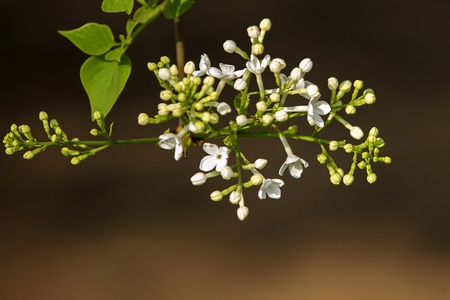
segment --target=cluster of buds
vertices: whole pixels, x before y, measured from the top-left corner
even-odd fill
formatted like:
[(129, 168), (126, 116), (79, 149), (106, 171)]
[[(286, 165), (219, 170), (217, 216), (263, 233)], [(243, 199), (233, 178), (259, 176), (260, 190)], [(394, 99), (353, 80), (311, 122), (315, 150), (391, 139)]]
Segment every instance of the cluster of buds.
[[(239, 145), (239, 137), (278, 137), (287, 157), (278, 172), (281, 177), (287, 169), (293, 178), (300, 178), (304, 170), (310, 164), (294, 153), (287, 139), (302, 140), (319, 144), (323, 152), (318, 155), (319, 162), (326, 165), (330, 174), (330, 181), (334, 184), (344, 183), (349, 186), (354, 180), (355, 167), (366, 169), (368, 182), (372, 183), (377, 179), (372, 170), (371, 163), (376, 162), (390, 163), (390, 157), (378, 157), (379, 149), (384, 145), (375, 128), (371, 130), (368, 137), (364, 143), (356, 145), (342, 141), (326, 140), (316, 136), (332, 121), (336, 120), (349, 130), (350, 136), (358, 141), (365, 135), (359, 126), (353, 126), (339, 114), (342, 109), (348, 115), (356, 114), (356, 107), (376, 102), (375, 93), (370, 89), (365, 89), (361, 95), (363, 84), (362, 80), (340, 82), (334, 77), (329, 78), (328, 87), (331, 93), (330, 101), (324, 101), (317, 85), (305, 79), (305, 75), (312, 70), (313, 63), (310, 58), (303, 59), (287, 74), (283, 72), (287, 65), (283, 58), (272, 58), (268, 53), (259, 58), (264, 52), (264, 38), (272, 26), (270, 19), (263, 19), (258, 26), (249, 26), (247, 31), (251, 44), (250, 54), (246, 53), (232, 40), (224, 41), (223, 48), (225, 52), (239, 54), (245, 61), (245, 67), (240, 69), (228, 64), (220, 63), (218, 67), (213, 66), (207, 54), (201, 55), (198, 70), (191, 60), (184, 67), (185, 76), (180, 79), (177, 65), (171, 65), (168, 57), (162, 57), (158, 63), (149, 63), (148, 67), (156, 76), (160, 84), (165, 89), (159, 94), (163, 102), (158, 105), (158, 113), (153, 118), (142, 112), (138, 117), (138, 123), (144, 125), (165, 122), (175, 118), (179, 120), (176, 131), (167, 131), (159, 136), (159, 146), (164, 149), (174, 151), (174, 159), (179, 160), (190, 145), (185, 140), (222, 138), (225, 145), (221, 146), (207, 142), (201, 144), (207, 154), (200, 162), (199, 171), (190, 178), (193, 185), (203, 185), (209, 178), (220, 177), (226, 181), (233, 179), (237, 182), (222, 190), (214, 190), (209, 197), (214, 201), (220, 201), (227, 195), (230, 202), (238, 206), (237, 215), (240, 220), (244, 220), (249, 214), (249, 209), (245, 204), (243, 190), (255, 186), (259, 187), (257, 195), (261, 199), (270, 198), (277, 199), (281, 197), (281, 188), (284, 184), (283, 180), (276, 178), (266, 178), (261, 172), (268, 162), (265, 158), (259, 158), (254, 161), (247, 159)], [(325, 145), (329, 145), (330, 150), (334, 151), (340, 148), (354, 155), (353, 162), (347, 174), (338, 166), (326, 150)], [(304, 116), (312, 131), (306, 135), (298, 135), (296, 124), (282, 131), (281, 127), (285, 122)], [(227, 85), (232, 87), (237, 93), (233, 103), (219, 102), (221, 93)], [(219, 127), (219, 117), (233, 112), (235, 116), (227, 123)], [(273, 82), (266, 87), (262, 75), (268, 69), (273, 75)], [(256, 82), (258, 91), (250, 91), (252, 77)], [(350, 100), (345, 103), (342, 98), (354, 89)], [(228, 158), (235, 156), (234, 163), (230, 164)], [(303, 101), (307, 103), (300, 105), (292, 101)], [(249, 172), (248, 179), (244, 179), (245, 170)]]

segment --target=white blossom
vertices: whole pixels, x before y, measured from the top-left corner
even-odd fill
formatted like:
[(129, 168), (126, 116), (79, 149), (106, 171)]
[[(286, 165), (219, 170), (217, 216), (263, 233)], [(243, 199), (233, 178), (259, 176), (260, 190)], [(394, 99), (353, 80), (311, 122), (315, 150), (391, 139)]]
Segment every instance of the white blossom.
[(262, 183), (258, 192), (258, 197), (261, 199), (266, 199), (266, 196), (273, 199), (279, 199), (281, 196), (281, 190), (280, 188), (284, 185), (284, 181), (280, 179), (264, 179), (263, 183)]
[(207, 179), (206, 175), (202, 172), (197, 172), (197, 173), (193, 175), (190, 179), (193, 185), (197, 186), (201, 185), (205, 183)]
[(228, 103), (224, 102), (219, 102), (217, 108), (217, 112), (221, 115), (225, 115), (231, 112), (232, 111), (230, 105)]
[(208, 155), (202, 158), (200, 162), (200, 167), (199, 165), (200, 170), (207, 172), (214, 169), (218, 172), (221, 172), (222, 168), (227, 165), (228, 154), (229, 150), (227, 147), (218, 147), (217, 145), (209, 143), (203, 143), (203, 149)]
[(250, 60), (246, 64), (247, 69), (251, 72), (257, 75), (262, 74), (269, 63), (270, 61), (270, 55), (267, 54), (261, 62), (256, 56), (252, 55), (251, 54)]
[(237, 210), (237, 215), (239, 219), (239, 220), (243, 221), (248, 215), (249, 214), (249, 210), (248, 207), (244, 206), (240, 206)]
[(201, 59), (199, 65), (200, 70), (196, 71), (193, 72), (192, 75), (197, 77), (205, 75), (210, 67), (211, 67), (211, 63), (209, 57), (206, 55), (208, 54), (203, 54), (202, 56), (201, 54)]
[(281, 167), (279, 171), (279, 175), (282, 176), (285, 170), (288, 168), (290, 173), (292, 177), (296, 178), (300, 178), (303, 172), (304, 168), (308, 167), (308, 163), (306, 161), (299, 157), (293, 154), (289, 154), (291, 155), (288, 155), (286, 160)]
[(228, 64), (220, 63), (219, 65), (220, 69), (215, 67), (211, 67), (207, 70), (207, 74), (221, 80), (232, 80), (242, 76), (245, 71), (245, 69), (235, 71), (235, 66)]

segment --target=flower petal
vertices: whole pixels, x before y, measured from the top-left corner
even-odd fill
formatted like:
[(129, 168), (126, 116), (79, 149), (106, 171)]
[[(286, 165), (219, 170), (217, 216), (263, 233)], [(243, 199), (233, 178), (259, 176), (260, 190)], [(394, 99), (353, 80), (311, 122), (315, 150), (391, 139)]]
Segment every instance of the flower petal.
[(217, 158), (213, 156), (207, 155), (209, 156), (206, 156), (201, 159), (199, 167), (201, 171), (208, 172), (212, 170), (216, 167), (217, 162)]
[(209, 143), (204, 143), (203, 146), (203, 150), (208, 154), (213, 156), (217, 156), (217, 155), (221, 153), (219, 153), (219, 149), (217, 145)]

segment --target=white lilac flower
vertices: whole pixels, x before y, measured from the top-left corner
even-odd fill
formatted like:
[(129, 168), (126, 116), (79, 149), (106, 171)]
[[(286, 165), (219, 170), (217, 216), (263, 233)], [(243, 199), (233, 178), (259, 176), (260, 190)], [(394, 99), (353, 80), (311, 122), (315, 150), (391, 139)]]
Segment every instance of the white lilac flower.
[(330, 106), (327, 102), (319, 100), (320, 96), (320, 93), (319, 96), (311, 99), (309, 102), (308, 107), (308, 112), (307, 119), (308, 123), (312, 126), (317, 125), (317, 126), (322, 128), (324, 126), (324, 122), (320, 115), (324, 115), (328, 114), (331, 110)]
[(299, 157), (293, 154), (289, 154), (291, 155), (288, 155), (286, 160), (281, 167), (279, 171), (279, 175), (282, 176), (285, 170), (288, 168), (290, 173), (292, 177), (296, 178), (300, 178), (303, 172), (304, 168), (308, 167), (308, 163), (306, 161)]
[(200, 167), (199, 165), (200, 170), (207, 172), (214, 169), (218, 172), (221, 172), (222, 168), (227, 165), (228, 154), (229, 150), (227, 147), (218, 147), (217, 145), (209, 143), (203, 143), (203, 149), (208, 155), (202, 158), (200, 162)]
[(220, 63), (219, 65), (220, 69), (215, 67), (211, 67), (207, 70), (207, 74), (221, 80), (232, 80), (242, 76), (244, 74), (245, 70), (246, 69), (235, 71), (235, 66), (227, 64)]
[(279, 199), (281, 196), (281, 189), (280, 189), (284, 184), (284, 182), (280, 179), (264, 179), (263, 183), (262, 183), (258, 192), (258, 197), (261, 199), (266, 199), (266, 196), (273, 199)]
[(220, 174), (224, 180), (229, 180), (233, 177), (234, 173), (231, 167), (227, 166), (222, 167)]
[(174, 155), (174, 160), (178, 160), (182, 157), (183, 151), (182, 141), (180, 136), (172, 133), (166, 133), (168, 134), (163, 134), (159, 136), (159, 143), (158, 143), (160, 147), (167, 150), (171, 150), (175, 148)]
[(246, 64), (247, 69), (251, 72), (257, 75), (258, 75), (262, 74), (269, 63), (270, 61), (270, 55), (266, 55), (262, 61), (259, 60), (256, 56), (252, 55), (251, 54), (250, 60)]
[(225, 115), (231, 112), (232, 111), (230, 105), (228, 103), (224, 102), (219, 102), (217, 108), (217, 112), (221, 115)]
[(193, 72), (192, 75), (197, 77), (205, 75), (210, 67), (211, 67), (211, 63), (209, 57), (206, 55), (208, 54), (203, 54), (202, 56), (201, 54), (201, 59), (199, 65), (200, 70), (196, 71)]

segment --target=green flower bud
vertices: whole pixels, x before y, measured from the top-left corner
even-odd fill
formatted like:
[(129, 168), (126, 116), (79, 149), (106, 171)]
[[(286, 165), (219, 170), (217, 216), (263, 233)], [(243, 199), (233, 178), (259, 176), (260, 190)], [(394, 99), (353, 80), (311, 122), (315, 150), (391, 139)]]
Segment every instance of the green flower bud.
[(56, 119), (52, 119), (50, 122), (50, 127), (54, 129), (55, 128), (59, 127), (59, 124), (57, 120)]
[(277, 103), (280, 101), (280, 94), (276, 93), (271, 93), (273, 94), (270, 94), (269, 98), (272, 102)]
[(203, 81), (203, 84), (207, 86), (213, 86), (215, 81), (214, 77), (210, 76), (206, 76)]
[(366, 178), (369, 183), (371, 184), (376, 182), (377, 178), (377, 177), (375, 173), (371, 173), (369, 174), (368, 174)]
[(170, 72), (172, 77), (177, 77), (179, 73), (178, 68), (176, 65), (171, 65), (169, 69)]
[(357, 165), (360, 170), (361, 168), (361, 170), (366, 168), (367, 164), (365, 161), (362, 161), (357, 164)]
[(253, 44), (252, 47), (252, 54), (257, 55), (259, 55), (263, 53), (264, 52), (264, 48), (263, 44)]
[(269, 126), (273, 121), (273, 116), (269, 114), (264, 114), (261, 119), (263, 126)]
[(381, 138), (377, 138), (375, 143), (374, 144), (376, 147), (381, 148), (385, 145), (385, 143), (383, 139)]
[(352, 184), (354, 181), (354, 176), (350, 174), (345, 174), (343, 178), (343, 183), (348, 186)]
[(361, 90), (363, 87), (363, 81), (361, 80), (355, 80), (353, 84), (354, 88), (358, 90)]
[(21, 132), (22, 134), (26, 134), (25, 135), (30, 133), (31, 131), (30, 127), (27, 125), (22, 125), (18, 127), (20, 133)]
[(342, 82), (341, 82), (339, 86), (339, 90), (345, 92), (349, 92), (352, 86), (352, 85), (351, 81), (347, 80), (346, 80)]
[(336, 90), (338, 88), (339, 84), (338, 80), (334, 77), (330, 77), (329, 79), (328, 77), (328, 88), (331, 90)]
[(210, 117), (209, 122), (211, 124), (217, 124), (219, 121), (219, 115), (216, 113), (210, 113)]
[(98, 111), (95, 111), (93, 114), (93, 119), (97, 121), (102, 119), (103, 117), (102, 113)]
[(160, 59), (160, 63), (161, 62), (166, 65), (169, 64), (170, 64), (170, 58), (166, 56), (162, 56)]
[(356, 112), (356, 107), (352, 105), (347, 105), (345, 109), (346, 114), (355, 114)]
[(169, 90), (164, 90), (160, 92), (160, 99), (165, 100), (163, 101), (167, 101), (171, 100), (172, 96), (172, 92)]
[(379, 132), (379, 131), (376, 127), (372, 127), (369, 132), (369, 136), (370, 135), (378, 136)]
[(149, 122), (149, 118), (148, 114), (144, 113), (140, 113), (138, 116), (138, 124), (143, 126), (148, 124)]
[(270, 19), (266, 18), (265, 18), (260, 22), (259, 26), (261, 30), (268, 31), (271, 29), (272, 24)]
[(344, 145), (344, 150), (346, 153), (350, 153), (353, 152), (353, 145), (349, 143), (348, 143)]
[(255, 174), (251, 176), (250, 181), (254, 186), (256, 186), (261, 185), (264, 180), (264, 177), (260, 174)]
[(45, 111), (41, 111), (39, 114), (39, 118), (41, 121), (46, 120), (48, 120), (48, 115)]
[(178, 97), (178, 101), (181, 102), (185, 102), (187, 99), (187, 97), (185, 93), (179, 93), (177, 99)]
[(221, 191), (215, 190), (217, 191), (213, 191), (210, 195), (211, 200), (217, 202), (222, 200), (223, 199), (223, 195), (222, 195)]
[(320, 164), (324, 164), (326, 163), (328, 159), (327, 155), (323, 154), (325, 153), (321, 153), (317, 155), (317, 159)]
[(12, 124), (10, 127), (11, 132), (14, 132), (18, 130), (18, 126), (16, 124)]
[(90, 130), (90, 134), (93, 136), (98, 136), (99, 135), (99, 131), (95, 128), (94, 128)]
[(329, 147), (330, 151), (335, 151), (339, 149), (339, 142), (334, 140), (332, 141), (330, 141)]
[(266, 101), (258, 101), (256, 104), (256, 108), (258, 112), (262, 112), (262, 113), (266, 111), (267, 110), (267, 106), (265, 102)]
[(158, 67), (156, 63), (152, 62), (149, 62), (147, 63), (147, 67), (150, 71), (154, 72), (153, 71), (157, 70)]
[(32, 151), (28, 151), (23, 154), (23, 158), (28, 160), (34, 158), (35, 155)]
[(376, 102), (376, 99), (375, 94), (371, 93), (367, 93), (364, 97), (364, 99), (365, 103), (370, 105), (371, 104), (372, 104)]
[(336, 172), (337, 173), (333, 173), (330, 177), (330, 182), (335, 185), (338, 185), (341, 181), (342, 178), (340, 174)]

